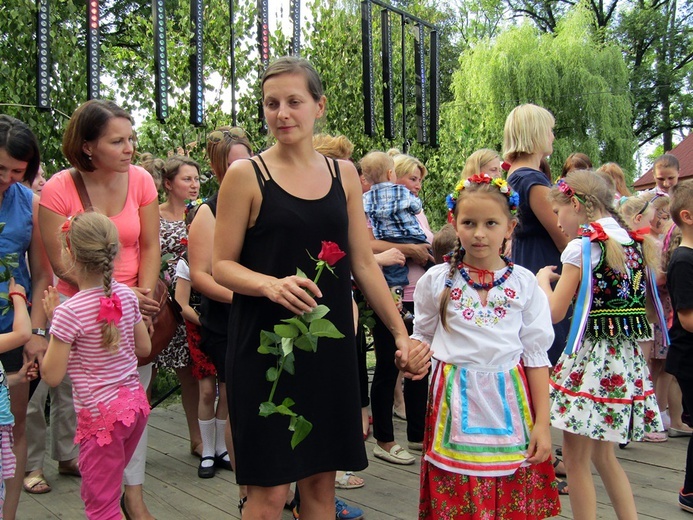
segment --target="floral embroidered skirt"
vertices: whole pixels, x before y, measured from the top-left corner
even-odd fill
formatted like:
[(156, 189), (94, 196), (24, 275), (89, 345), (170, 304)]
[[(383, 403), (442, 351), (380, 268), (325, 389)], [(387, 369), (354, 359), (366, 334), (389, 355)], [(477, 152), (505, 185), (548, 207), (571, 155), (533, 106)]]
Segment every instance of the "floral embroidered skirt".
[(579, 350), (569, 355), (562, 355), (551, 377), (551, 425), (562, 430), (600, 440), (621, 443), (643, 440), (645, 433), (662, 431), (662, 424), (649, 372), (639, 344), (635, 340), (620, 339), (616, 341), (602, 340), (594, 343), (585, 341)]
[[(523, 466), (532, 422), (526, 382), (522, 368), (518, 366), (508, 371), (495, 374), (469, 371), (460, 367), (439, 362), (435, 368), (429, 391), (424, 439), (424, 456), (422, 461), (419, 518), (432, 520), (447, 519), (540, 519), (558, 515), (560, 508), (554, 470), (550, 460), (537, 465)], [(487, 477), (464, 474), (469, 472), (486, 473)], [(495, 412), (490, 414), (481, 412), (480, 407)], [(502, 402), (490, 403), (493, 396)]]
[(200, 328), (197, 324), (185, 320), (185, 325), (187, 333), (187, 339), (190, 356), (192, 363), (192, 374), (195, 379), (200, 380), (210, 376), (216, 376), (216, 370), (211, 360), (206, 354), (201, 351), (199, 346), (201, 341)]
[(553, 467), (550, 459), (542, 463), (519, 468), (514, 474), (502, 477), (477, 477), (452, 473), (439, 468), (424, 460), (421, 467), (421, 485), (419, 515), (419, 520), (457, 520), (461, 519), (498, 520), (540, 519), (557, 516), (561, 509)]

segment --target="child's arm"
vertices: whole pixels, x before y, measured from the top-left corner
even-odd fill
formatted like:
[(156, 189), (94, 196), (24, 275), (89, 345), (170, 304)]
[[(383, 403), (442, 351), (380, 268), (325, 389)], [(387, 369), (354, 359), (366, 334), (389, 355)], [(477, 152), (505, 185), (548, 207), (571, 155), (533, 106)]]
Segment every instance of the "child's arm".
[(143, 358), (148, 356), (151, 351), (151, 341), (145, 321), (140, 321), (135, 324), (134, 330), (135, 352), (136, 356)]
[(533, 464), (544, 462), (549, 456), (551, 452), (551, 443), (549, 410), (550, 406), (549, 393), (549, 372), (548, 367), (525, 367), (525, 371), (527, 378), (530, 394), (535, 415), (535, 422), (534, 427), (530, 435), (530, 441), (528, 449), (528, 457), (527, 462)]
[(175, 299), (181, 307), (182, 311), (182, 315), (184, 319), (193, 323), (199, 326), (200, 324), (199, 316), (190, 305), (191, 284), (189, 280), (178, 276), (175, 291)]
[[(565, 316), (568, 310), (579, 285), (581, 277), (581, 272), (580, 268), (572, 264), (564, 263), (561, 276), (555, 273), (556, 266), (547, 266), (538, 271), (536, 276), (540, 287), (548, 297), (551, 314), (552, 322), (557, 323), (561, 321)], [(558, 280), (555, 289), (552, 289), (551, 283)]]
[(60, 340), (55, 335), (51, 335), (48, 348), (41, 364), (40, 369), (41, 377), (49, 386), (54, 387), (60, 384), (64, 378), (67, 371), (67, 367), (71, 348), (71, 344)]
[(8, 298), (14, 309), (14, 314), (12, 331), (4, 334), (0, 334), (0, 353), (9, 351), (24, 345), (32, 338), (31, 322), (27, 307), (26, 290), (19, 284), (15, 283), (14, 278), (10, 278), (9, 285)]
[(38, 377), (38, 366), (37, 362), (33, 361), (27, 361), (22, 367), (19, 371), (12, 374), (7, 374), (7, 378), (8, 386), (11, 387), (22, 383), (26, 383), (32, 381)]

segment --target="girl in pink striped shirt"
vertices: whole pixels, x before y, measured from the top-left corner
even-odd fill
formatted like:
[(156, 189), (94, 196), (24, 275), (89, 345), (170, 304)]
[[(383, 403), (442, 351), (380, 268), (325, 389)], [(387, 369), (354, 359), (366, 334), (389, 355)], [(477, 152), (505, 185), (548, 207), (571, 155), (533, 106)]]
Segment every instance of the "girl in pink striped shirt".
[(148, 332), (140, 314), (138, 300), (132, 290), (112, 279), (114, 261), (119, 249), (118, 231), (108, 217), (93, 212), (77, 215), (63, 225), (61, 236), (64, 257), (78, 282), (79, 292), (60, 305), (57, 290), (49, 286), (43, 304), (51, 323), (51, 339), (41, 367), (41, 376), (51, 386), (58, 386), (67, 371), (73, 382), (73, 396), (78, 421), (75, 441), (80, 444), (79, 465), (82, 476), (81, 494), (87, 519), (120, 520), (122, 516), (119, 501), (123, 472), (143, 432), (150, 408), (137, 374), (137, 356), (147, 356), (151, 348)]

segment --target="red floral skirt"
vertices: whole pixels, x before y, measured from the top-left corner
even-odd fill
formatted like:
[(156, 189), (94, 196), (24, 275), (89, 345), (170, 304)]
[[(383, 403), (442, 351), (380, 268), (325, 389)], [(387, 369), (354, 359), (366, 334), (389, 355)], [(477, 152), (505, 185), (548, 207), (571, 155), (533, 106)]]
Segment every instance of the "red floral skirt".
[(195, 379), (200, 380), (210, 376), (216, 376), (216, 371), (214, 365), (208, 356), (201, 351), (199, 347), (201, 338), (200, 333), (200, 327), (192, 322), (185, 320), (185, 324), (187, 332), (188, 345), (192, 362), (192, 374)]
[(550, 459), (543, 463), (519, 468), (514, 474), (502, 477), (477, 477), (452, 473), (437, 467), (422, 459), (419, 520), (497, 519), (501, 520), (540, 519), (556, 516), (560, 513), (560, 504), (552, 465)]

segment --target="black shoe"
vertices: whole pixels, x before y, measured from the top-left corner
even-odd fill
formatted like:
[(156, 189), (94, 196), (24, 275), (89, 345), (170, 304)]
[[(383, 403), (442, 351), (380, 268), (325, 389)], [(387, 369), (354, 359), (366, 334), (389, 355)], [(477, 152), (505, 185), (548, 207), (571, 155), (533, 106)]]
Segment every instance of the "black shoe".
[(233, 471), (233, 469), (230, 461), (225, 459), (224, 457), (228, 456), (228, 452), (224, 450), (223, 454), (215, 455), (214, 460), (214, 466), (217, 468), (224, 469), (229, 471)]
[(209, 460), (214, 461), (216, 457), (210, 456), (206, 456), (201, 458), (200, 463), (198, 467), (198, 478), (211, 478), (215, 476), (215, 465), (213, 464), (209, 466), (204, 466), (202, 465), (204, 461)]
[(684, 494), (682, 489), (680, 490), (678, 500), (679, 506), (684, 510), (693, 513), (693, 493)]

